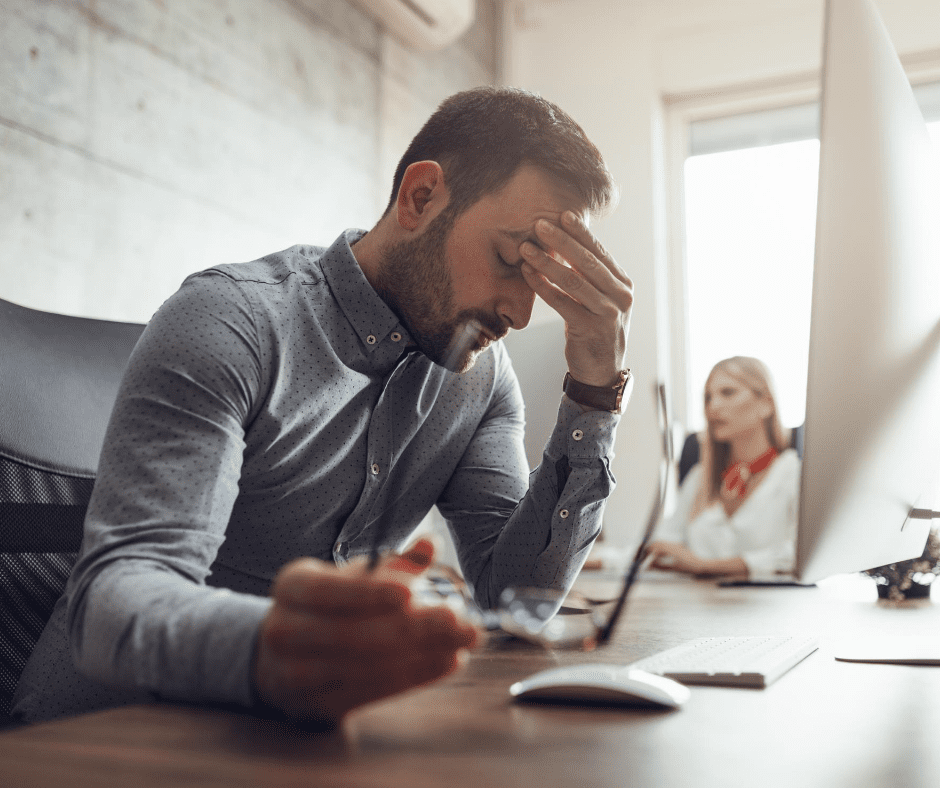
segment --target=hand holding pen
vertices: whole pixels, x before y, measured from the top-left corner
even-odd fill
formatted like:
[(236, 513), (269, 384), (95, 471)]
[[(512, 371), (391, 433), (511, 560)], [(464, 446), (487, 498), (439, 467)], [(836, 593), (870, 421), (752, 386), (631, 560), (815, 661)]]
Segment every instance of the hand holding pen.
[(477, 629), (446, 607), (423, 607), (414, 604), (409, 584), (432, 564), (434, 547), (424, 538), (403, 554), (382, 557), (372, 570), (363, 559), (340, 568), (312, 558), (300, 558), (284, 566), (272, 584), (273, 604), (261, 626), (253, 673), (256, 691), (261, 701), (296, 718), (336, 724), (353, 708), (444, 677), (460, 666), (461, 652), (477, 643)]

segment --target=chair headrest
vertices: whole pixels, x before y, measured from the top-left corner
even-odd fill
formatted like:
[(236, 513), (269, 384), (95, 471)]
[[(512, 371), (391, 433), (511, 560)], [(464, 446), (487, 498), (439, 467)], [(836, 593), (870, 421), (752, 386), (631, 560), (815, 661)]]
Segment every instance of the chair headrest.
[(0, 455), (48, 471), (93, 476), (96, 470), (106, 427), (121, 378), (131, 352), (144, 328), (142, 324), (73, 317), (26, 308), (0, 299)]

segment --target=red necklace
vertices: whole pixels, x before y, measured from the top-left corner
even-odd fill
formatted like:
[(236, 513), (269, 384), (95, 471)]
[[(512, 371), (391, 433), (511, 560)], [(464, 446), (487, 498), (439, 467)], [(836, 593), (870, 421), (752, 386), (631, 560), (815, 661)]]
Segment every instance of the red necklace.
[(774, 460), (779, 452), (772, 446), (751, 463), (738, 462), (731, 465), (722, 473), (723, 489), (737, 498), (744, 498), (748, 481), (756, 474), (767, 468)]

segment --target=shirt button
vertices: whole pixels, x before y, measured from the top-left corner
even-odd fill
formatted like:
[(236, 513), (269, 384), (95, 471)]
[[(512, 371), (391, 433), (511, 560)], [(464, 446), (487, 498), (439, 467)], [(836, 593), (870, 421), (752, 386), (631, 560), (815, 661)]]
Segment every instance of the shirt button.
[(569, 518), (568, 517), (570, 512), (566, 509), (561, 509), (559, 512), (559, 516), (563, 519)]
[(394, 342), (400, 342), (402, 338), (402, 337), (401, 333), (397, 332), (392, 332), (390, 336), (391, 340)]
[(377, 340), (375, 336), (370, 334), (371, 335), (367, 336), (366, 340), (369, 345), (373, 345), (376, 344)]
[(580, 429), (575, 429), (572, 433), (573, 440), (580, 441), (583, 437), (583, 431)]
[(378, 464), (374, 462), (371, 466), (371, 471), (373, 475), (378, 475), (380, 472), (380, 468)]

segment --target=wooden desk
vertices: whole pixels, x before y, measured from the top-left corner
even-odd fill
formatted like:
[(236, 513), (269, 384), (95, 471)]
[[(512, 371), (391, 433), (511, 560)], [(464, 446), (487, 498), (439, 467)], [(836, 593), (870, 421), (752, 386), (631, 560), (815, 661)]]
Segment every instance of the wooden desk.
[[(8, 786), (58, 785), (81, 786), (313, 786), (508, 786), (512, 788), (566, 786), (748, 787), (903, 788), (940, 785), (940, 669), (839, 663), (832, 658), (833, 637), (882, 632), (885, 636), (940, 632), (940, 604), (922, 603), (900, 608), (849, 598), (828, 588), (718, 588), (708, 583), (662, 576), (647, 577), (637, 586), (615, 644), (592, 654), (543, 652), (533, 647), (494, 644), (477, 652), (464, 672), (432, 687), (361, 710), (333, 734), (312, 733), (246, 715), (168, 705), (140, 706), (102, 712), (0, 734), (0, 782)], [(723, 634), (779, 634), (818, 633), (823, 647), (765, 691), (698, 687), (682, 711), (664, 712), (518, 705), (508, 698), (508, 685), (537, 669), (580, 661), (631, 661), (696, 637)]]

